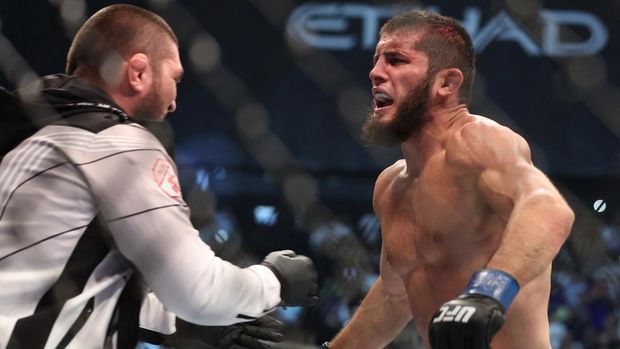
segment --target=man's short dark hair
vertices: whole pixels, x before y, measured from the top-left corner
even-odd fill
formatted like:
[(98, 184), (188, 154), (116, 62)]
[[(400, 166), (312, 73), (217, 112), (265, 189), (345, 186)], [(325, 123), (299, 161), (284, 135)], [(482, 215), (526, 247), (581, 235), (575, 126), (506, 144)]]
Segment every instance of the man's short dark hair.
[(464, 76), (464, 81), (459, 93), (459, 97), (462, 102), (466, 102), (470, 100), (475, 72), (475, 53), (471, 39), (468, 33), (455, 19), (428, 11), (413, 10), (396, 15), (387, 21), (380, 30), (380, 34), (393, 33), (402, 30), (413, 30), (421, 32), (421, 37), (416, 43), (414, 49), (424, 52), (429, 57), (429, 75), (433, 75), (442, 69), (451, 68), (459, 68)]
[(105, 60), (109, 58), (111, 54), (117, 54), (124, 58), (128, 58), (137, 53), (144, 53), (155, 61), (161, 60), (163, 54), (161, 42), (166, 35), (178, 45), (178, 39), (166, 21), (158, 15), (142, 8), (126, 4), (116, 4), (101, 9), (88, 19), (80, 29), (74, 38), (68, 53), (65, 71), (67, 75), (84, 75), (97, 79), (101, 79), (99, 71)]

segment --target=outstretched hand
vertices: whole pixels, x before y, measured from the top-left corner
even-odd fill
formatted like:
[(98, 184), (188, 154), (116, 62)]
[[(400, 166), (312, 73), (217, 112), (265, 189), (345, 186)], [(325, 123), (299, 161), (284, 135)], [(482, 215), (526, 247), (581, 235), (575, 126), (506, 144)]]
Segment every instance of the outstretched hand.
[(283, 338), (282, 330), (284, 326), (280, 321), (270, 316), (266, 315), (251, 322), (234, 324), (229, 326), (200, 326), (189, 323), (177, 318), (177, 327), (179, 331), (178, 335), (194, 342), (198, 341), (207, 348), (228, 349), (272, 349), (271, 344), (262, 341), (275, 342), (280, 342)]
[(248, 323), (238, 324), (242, 329), (240, 336), (236, 340), (237, 345), (230, 348), (233, 349), (246, 349), (244, 348), (270, 349), (271, 346), (258, 340), (261, 340), (274, 342), (278, 342), (282, 341), (283, 337), (282, 331), (284, 326), (280, 321), (270, 316), (266, 315), (256, 320)]
[(281, 288), (281, 305), (286, 306), (302, 306), (315, 305), (318, 301), (318, 275), (313, 262), (310, 258), (302, 255), (297, 255), (293, 250), (283, 250), (269, 253), (265, 258), (261, 264), (267, 266), (276, 276), (280, 282)]

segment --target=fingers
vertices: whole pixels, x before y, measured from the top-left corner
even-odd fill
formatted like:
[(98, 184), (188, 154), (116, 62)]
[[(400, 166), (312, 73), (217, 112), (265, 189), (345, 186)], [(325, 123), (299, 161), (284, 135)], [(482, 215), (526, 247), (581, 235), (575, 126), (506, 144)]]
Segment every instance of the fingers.
[(242, 334), (238, 337), (237, 344), (231, 347), (231, 349), (235, 349), (237, 345), (239, 345), (239, 349), (243, 348), (244, 349), (248, 348), (249, 349), (272, 349), (271, 345), (267, 343), (259, 341), (258, 339), (250, 336), (246, 334)]
[[(251, 342), (259, 340), (265, 340), (275, 342), (279, 342), (283, 340), (284, 335), (281, 333), (284, 327), (284, 324), (271, 316), (266, 315), (251, 322), (242, 325), (243, 331), (238, 342), (249, 344)], [(245, 341), (241, 342), (241, 338), (245, 339)]]
[(275, 251), (276, 253), (284, 255), (290, 257), (295, 257), (296, 255), (296, 253), (292, 250), (281, 250), (279, 251)]
[(275, 318), (268, 315), (265, 315), (247, 324), (250, 325), (261, 327), (265, 327), (277, 329), (282, 329), (284, 328), (284, 324), (282, 322)]
[(272, 329), (264, 328), (253, 326), (248, 326), (244, 329), (244, 333), (241, 335), (258, 339), (271, 341), (278, 342), (282, 341), (284, 335), (283, 334)]

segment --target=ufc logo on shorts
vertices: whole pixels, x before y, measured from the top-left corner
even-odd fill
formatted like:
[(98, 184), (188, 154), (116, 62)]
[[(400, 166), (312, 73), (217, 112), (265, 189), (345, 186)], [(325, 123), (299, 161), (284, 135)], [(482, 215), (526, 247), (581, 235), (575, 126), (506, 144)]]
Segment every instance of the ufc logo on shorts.
[(458, 322), (467, 323), (471, 317), (476, 311), (476, 308), (469, 306), (453, 305), (455, 306), (444, 306), (440, 308), (440, 314), (433, 319), (433, 323), (442, 322)]

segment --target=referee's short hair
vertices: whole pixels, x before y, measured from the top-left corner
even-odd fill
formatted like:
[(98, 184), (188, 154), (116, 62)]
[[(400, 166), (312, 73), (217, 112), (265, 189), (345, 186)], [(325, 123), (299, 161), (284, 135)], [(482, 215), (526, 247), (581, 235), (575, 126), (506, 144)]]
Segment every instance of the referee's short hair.
[(126, 4), (117, 4), (103, 8), (91, 16), (83, 25), (75, 36), (68, 52), (65, 73), (69, 75), (76, 75), (85, 76), (101, 81), (100, 71), (105, 61), (114, 55), (118, 57), (127, 58), (137, 53), (143, 53), (156, 62), (160, 60), (163, 56), (161, 41), (166, 36), (171, 39), (178, 45), (178, 39), (166, 21), (157, 14), (142, 8)]

